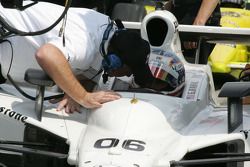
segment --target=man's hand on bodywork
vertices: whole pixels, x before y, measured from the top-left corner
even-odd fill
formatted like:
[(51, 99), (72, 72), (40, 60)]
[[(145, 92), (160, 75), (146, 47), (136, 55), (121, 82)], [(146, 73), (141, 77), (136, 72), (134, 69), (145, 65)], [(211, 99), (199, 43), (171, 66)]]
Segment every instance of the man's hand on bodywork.
[[(101, 107), (103, 103), (119, 99), (121, 97), (118, 93), (111, 91), (97, 91), (99, 92), (88, 93), (86, 94), (84, 99), (82, 101), (82, 106), (90, 109), (97, 108)], [(59, 99), (55, 99), (50, 101), (52, 103), (59, 103), (57, 109), (57, 111), (62, 111), (60, 110), (65, 109), (66, 114), (67, 113), (80, 112), (80, 109), (81, 105), (76, 102), (70, 97), (67, 95), (66, 94), (63, 98)]]

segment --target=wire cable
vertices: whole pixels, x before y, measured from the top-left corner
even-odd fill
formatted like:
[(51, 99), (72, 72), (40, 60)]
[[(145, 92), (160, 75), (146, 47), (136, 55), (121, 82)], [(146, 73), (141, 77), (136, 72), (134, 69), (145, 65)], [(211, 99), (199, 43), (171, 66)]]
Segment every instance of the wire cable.
[(40, 35), (45, 33), (49, 31), (55, 27), (65, 16), (68, 10), (71, 5), (72, 0), (66, 0), (66, 5), (64, 10), (60, 17), (51, 25), (48, 27), (44, 29), (32, 32), (28, 32), (22, 31), (13, 27), (9, 25), (1, 15), (0, 18), (0, 25), (4, 28), (9, 31), (4, 34), (3, 35), (4, 38), (8, 37), (11, 33), (13, 36), (13, 34), (21, 36), (31, 36)]

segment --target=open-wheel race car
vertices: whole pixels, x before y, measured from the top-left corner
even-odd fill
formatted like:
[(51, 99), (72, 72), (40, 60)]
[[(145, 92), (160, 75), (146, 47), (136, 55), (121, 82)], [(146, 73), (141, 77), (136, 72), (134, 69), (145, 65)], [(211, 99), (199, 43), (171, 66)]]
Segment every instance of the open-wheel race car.
[[(250, 29), (239, 29), (220, 27), (212, 27), (205, 29), (201, 26), (187, 26), (179, 25), (174, 16), (168, 11), (159, 10), (149, 14), (140, 22), (124, 22), (125, 26), (132, 29), (139, 29), (143, 38), (149, 41), (152, 52), (159, 51), (157, 57), (161, 58), (165, 52), (173, 52), (183, 61), (185, 68), (185, 86), (180, 97), (170, 96), (153, 90), (143, 89), (129, 89), (124, 78), (110, 78), (107, 83), (97, 82), (97, 87), (115, 90), (122, 95), (121, 99), (106, 103), (101, 108), (92, 110), (82, 108), (80, 113), (67, 114), (63, 110), (58, 112), (55, 105), (48, 102), (49, 97), (54, 97), (60, 92), (46, 88), (54, 85), (53, 81), (49, 79), (43, 71), (30, 69), (25, 72), (24, 77), (27, 83), (19, 86), (10, 81), (0, 85), (0, 167), (25, 167), (32, 166), (43, 167), (47, 166), (52, 167), (72, 166), (85, 167), (170, 167), (194, 166), (245, 167), (250, 165), (249, 143), (250, 115), (250, 108), (242, 103), (242, 98), (250, 94), (250, 82), (236, 82), (226, 83), (220, 91), (219, 96), (227, 99), (225, 106), (220, 103), (215, 90), (210, 66), (187, 63), (182, 54), (180, 45), (179, 32), (184, 36), (190, 36), (194, 38), (202, 36), (211, 42), (242, 42), (249, 43)], [(24, 97), (18, 92), (25, 92), (31, 95)], [(2, 76), (7, 77), (4, 69)], [(10, 73), (14, 81), (15, 74)]]

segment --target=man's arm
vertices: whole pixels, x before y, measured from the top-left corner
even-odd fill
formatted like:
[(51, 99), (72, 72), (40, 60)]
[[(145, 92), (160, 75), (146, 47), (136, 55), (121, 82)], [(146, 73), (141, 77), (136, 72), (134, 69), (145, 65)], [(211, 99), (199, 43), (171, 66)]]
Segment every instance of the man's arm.
[(85, 89), (79, 82), (74, 75), (69, 64), (61, 51), (56, 47), (51, 44), (46, 44), (41, 47), (38, 50), (36, 54), (36, 58), (39, 64), (55, 82), (65, 93), (75, 101), (81, 105), (87, 108), (94, 108), (101, 107), (102, 103), (118, 99), (121, 97), (116, 93), (114, 92), (107, 92), (103, 91), (95, 92), (91, 93), (85, 90)]
[(207, 21), (210, 17), (217, 5), (218, 5), (219, 1), (220, 0), (202, 0), (202, 2), (200, 8), (194, 21), (193, 25), (205, 25)]
[[(195, 19), (193, 23), (193, 25), (200, 25), (204, 26), (212, 14), (219, 2), (219, 0), (202, 0), (202, 2), (198, 12)], [(197, 48), (197, 43), (195, 42), (184, 42), (184, 47), (187, 49), (192, 49)]]

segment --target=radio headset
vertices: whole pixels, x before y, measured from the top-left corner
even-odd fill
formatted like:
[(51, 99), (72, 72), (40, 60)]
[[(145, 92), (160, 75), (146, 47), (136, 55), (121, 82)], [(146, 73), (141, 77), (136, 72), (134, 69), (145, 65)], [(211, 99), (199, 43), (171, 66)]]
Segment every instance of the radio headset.
[[(106, 42), (109, 40), (110, 33), (113, 31), (115, 31), (114, 34), (115, 35), (119, 33), (120, 31), (125, 30), (124, 26), (121, 21), (122, 20), (116, 20), (112, 21), (108, 24), (106, 29), (104, 32), (101, 44), (100, 45), (100, 52), (103, 57), (102, 64), (102, 68), (104, 71), (103, 75), (102, 76), (104, 85), (107, 82), (108, 78), (108, 71), (116, 69), (121, 68), (123, 64), (120, 58), (114, 53), (108, 53), (107, 49), (105, 47)], [(118, 29), (116, 29), (116, 27), (113, 26), (117, 26)], [(107, 45), (109, 45), (108, 43)]]

